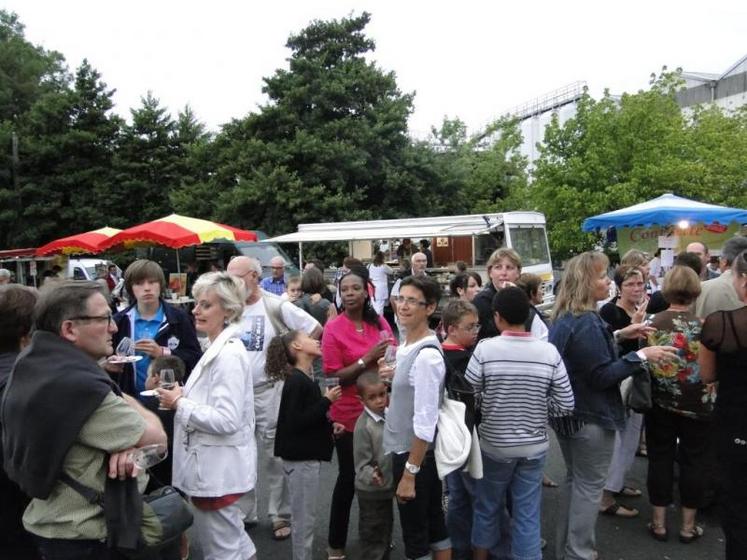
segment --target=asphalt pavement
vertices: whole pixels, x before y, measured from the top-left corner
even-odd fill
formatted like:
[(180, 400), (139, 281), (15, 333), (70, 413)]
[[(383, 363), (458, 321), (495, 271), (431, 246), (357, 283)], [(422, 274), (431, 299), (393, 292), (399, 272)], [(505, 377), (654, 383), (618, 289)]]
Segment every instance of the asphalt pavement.
[[(645, 486), (646, 474), (646, 459), (637, 457), (626, 484), (643, 489), (643, 497), (622, 499), (621, 503), (638, 508), (642, 512), (637, 518), (629, 519), (600, 515), (597, 525), (597, 545), (600, 560), (720, 560), (724, 558), (724, 540), (715, 508), (700, 513), (697, 521), (705, 527), (704, 537), (687, 546), (677, 540), (678, 527), (678, 512), (671, 508), (668, 518), (669, 541), (664, 543), (653, 540), (647, 532), (646, 525), (650, 519), (651, 509), (646, 496)], [(262, 473), (260, 473), (259, 494), (261, 523), (248, 532), (258, 549), (257, 560), (291, 560), (290, 540), (280, 542), (272, 540), (270, 522), (266, 520), (267, 496), (262, 484)], [(314, 543), (313, 560), (326, 560), (327, 531), (329, 516), (329, 508), (337, 470), (334, 457), (331, 463), (323, 464)], [(542, 520), (543, 536), (549, 542), (544, 554), (544, 560), (555, 560), (554, 547), (554, 530), (558, 517), (559, 493), (557, 489), (543, 488)], [(553, 437), (546, 473), (558, 483), (565, 472), (563, 460), (557, 443)], [(357, 504), (354, 500), (352, 511), (347, 550), (347, 558), (351, 560), (359, 558), (360, 548), (358, 542)], [(391, 560), (405, 560), (395, 507), (395, 527)], [(191, 559), (200, 560), (199, 550), (194, 550)]]

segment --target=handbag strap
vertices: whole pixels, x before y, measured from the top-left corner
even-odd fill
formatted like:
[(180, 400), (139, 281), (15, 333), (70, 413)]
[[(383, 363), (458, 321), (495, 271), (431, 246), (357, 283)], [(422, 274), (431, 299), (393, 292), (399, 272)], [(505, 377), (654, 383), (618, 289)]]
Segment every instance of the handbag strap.
[(63, 471), (59, 476), (60, 480), (84, 497), (88, 503), (103, 507), (103, 495), (89, 487), (79, 482)]

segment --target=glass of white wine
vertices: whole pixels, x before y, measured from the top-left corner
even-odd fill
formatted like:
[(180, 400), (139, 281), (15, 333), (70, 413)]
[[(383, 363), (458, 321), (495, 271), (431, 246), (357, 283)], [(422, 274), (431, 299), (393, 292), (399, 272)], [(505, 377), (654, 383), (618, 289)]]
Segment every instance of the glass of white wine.
[[(168, 390), (172, 390), (176, 386), (176, 382), (175, 373), (173, 369), (165, 368), (159, 371), (159, 388)], [(159, 405), (159, 410), (168, 410), (168, 408), (163, 406)]]

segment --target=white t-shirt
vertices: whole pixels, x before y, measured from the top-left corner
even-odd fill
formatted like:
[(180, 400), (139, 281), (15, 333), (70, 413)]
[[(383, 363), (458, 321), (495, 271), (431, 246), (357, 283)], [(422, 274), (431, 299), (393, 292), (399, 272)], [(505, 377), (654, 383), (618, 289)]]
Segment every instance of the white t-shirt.
[[(254, 387), (267, 381), (267, 376), (265, 371), (266, 349), (270, 342), (277, 334), (271, 321), (269, 320), (263, 298), (255, 303), (246, 306), (243, 312), (241, 322), (242, 332), (241, 339), (249, 355)], [(300, 308), (290, 302), (284, 301), (280, 307), (283, 322), (290, 330), (300, 330), (310, 334), (320, 325), (313, 317)]]

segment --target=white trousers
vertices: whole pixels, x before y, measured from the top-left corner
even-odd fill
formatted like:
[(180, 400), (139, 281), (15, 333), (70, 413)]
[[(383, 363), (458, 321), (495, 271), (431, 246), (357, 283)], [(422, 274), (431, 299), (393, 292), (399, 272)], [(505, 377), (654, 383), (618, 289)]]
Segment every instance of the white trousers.
[[(259, 385), (254, 387), (255, 411), (255, 430), (258, 452), (258, 472), (262, 479), (258, 481), (257, 485), (266, 484), (269, 494), (268, 515), (273, 523), (282, 520), (289, 520), (291, 516), (290, 499), (287, 481), (284, 476), (282, 460), (274, 456), (275, 437), (280, 400), (283, 386), (283, 382), (277, 382), (272, 385)], [(256, 488), (246, 493), (240, 502), (248, 520), (252, 521), (258, 519)]]
[(625, 429), (621, 432), (615, 432), (615, 440), (612, 460), (610, 464), (604, 489), (614, 493), (620, 492), (623, 488), (626, 474), (634, 463), (636, 452), (638, 448), (643, 420), (643, 415), (632, 411), (631, 410), (626, 420)]
[(313, 460), (311, 461), (283, 461), (284, 473), (288, 480), (290, 491), (290, 498), (293, 523), (292, 542), (293, 560), (312, 560), (313, 546), (314, 525), (319, 494), (320, 470), (321, 461)]
[(236, 502), (230, 505), (214, 511), (206, 511), (193, 507), (194, 519), (194, 526), (198, 536), (205, 560), (248, 560), (256, 554), (256, 547), (246, 532), (243, 525), (244, 516), (237, 501)]

